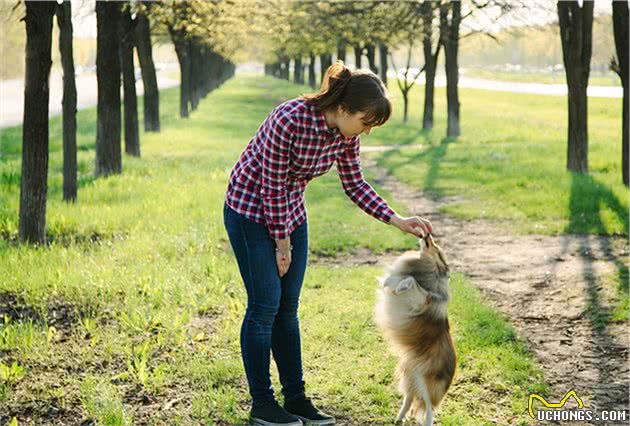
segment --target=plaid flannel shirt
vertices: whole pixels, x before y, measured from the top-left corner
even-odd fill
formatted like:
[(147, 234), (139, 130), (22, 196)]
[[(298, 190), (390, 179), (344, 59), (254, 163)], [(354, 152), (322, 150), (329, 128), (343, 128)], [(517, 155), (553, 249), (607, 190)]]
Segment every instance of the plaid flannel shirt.
[(272, 239), (286, 239), (301, 224), (306, 220), (306, 209), (304, 201), (304, 191), (309, 181), (328, 172), (335, 162), (344, 192), (354, 203), (371, 216), (388, 223), (394, 212), (388, 205), (364, 179), (360, 163), (360, 137), (346, 138), (337, 131), (328, 130), (323, 113), (303, 99), (297, 98), (277, 106), (262, 124), (239, 158), (230, 175), (225, 201), (229, 207), (248, 218), (267, 227)]

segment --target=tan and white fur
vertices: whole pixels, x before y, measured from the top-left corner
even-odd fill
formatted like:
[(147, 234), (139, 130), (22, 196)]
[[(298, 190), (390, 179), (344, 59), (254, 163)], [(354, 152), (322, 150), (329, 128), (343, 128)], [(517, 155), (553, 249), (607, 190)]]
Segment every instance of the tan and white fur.
[(403, 421), (409, 412), (417, 417), (418, 422), (422, 422), (422, 415), (424, 411), (424, 426), (432, 426), (434, 413), (450, 387), (455, 373), (456, 363), (456, 353), (450, 333), (447, 312), (447, 304), (449, 300), (449, 268), (441, 250), (430, 235), (421, 241), (419, 250), (404, 253), (387, 269), (385, 275), (379, 279), (381, 286), (378, 291), (375, 313), (375, 321), (384, 333), (386, 340), (399, 359), (396, 372), (400, 391), (404, 399), (397, 418), (397, 422)]

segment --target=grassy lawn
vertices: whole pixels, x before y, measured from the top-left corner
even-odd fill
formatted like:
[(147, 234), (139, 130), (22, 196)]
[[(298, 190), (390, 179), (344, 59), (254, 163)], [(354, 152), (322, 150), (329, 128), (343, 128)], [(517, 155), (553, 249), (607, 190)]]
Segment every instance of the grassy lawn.
[[(566, 99), (561, 97), (530, 95), (467, 89), (460, 90), (462, 136), (455, 140), (446, 138), (446, 100), (444, 87), (436, 89), (435, 128), (427, 133), (422, 131), (420, 122), (423, 91), (422, 85), (412, 93), (413, 102), (410, 106), (410, 122), (408, 126), (389, 125), (374, 132), (366, 143), (379, 145), (396, 144), (417, 145), (380, 154), (378, 160), (399, 178), (436, 197), (448, 195), (464, 195), (461, 201), (444, 207), (446, 212), (465, 218), (487, 218), (504, 222), (513, 232), (552, 234), (568, 233), (613, 235), (618, 234), (628, 235), (628, 190), (621, 182), (621, 101), (614, 99), (589, 98), (589, 175), (566, 173)], [(394, 92), (397, 110), (402, 110), (399, 94)], [(394, 115), (394, 125), (402, 121)]]
[[(76, 205), (62, 203), (60, 119), (52, 119), (47, 223), (51, 245), (37, 248), (16, 245), (19, 190), (21, 128), (0, 130), (0, 312), (5, 315), (0, 320), (0, 424), (16, 415), (21, 423), (79, 423), (89, 418), (106, 425), (141, 424), (194, 424), (225, 425), (245, 422), (249, 402), (240, 357), (238, 335), (245, 302), (245, 293), (223, 229), (221, 211), (228, 172), (253, 132), (275, 104), (306, 89), (268, 78), (241, 75), (209, 95), (187, 121), (177, 118), (177, 89), (162, 91), (162, 133), (142, 135), (142, 159), (124, 158), (123, 175), (94, 180), (95, 109), (79, 112), (79, 193)], [(318, 265), (308, 270), (300, 311), (307, 388), (320, 405), (350, 425), (391, 424), (401, 402), (391, 382), (395, 363), (371, 320), (378, 267), (347, 268)], [(510, 326), (486, 305), (479, 293), (459, 274), (452, 279), (451, 319), (459, 358), (456, 380), (439, 416), (444, 425), (530, 424), (526, 413), (528, 392), (545, 393), (543, 376)], [(415, 240), (366, 216), (347, 200), (334, 173), (315, 181), (307, 192), (312, 253), (335, 254), (362, 246), (378, 252), (414, 248)], [(398, 115), (387, 128), (376, 131), (367, 143), (401, 142), (401, 137), (422, 138), (425, 159), (442, 157), (448, 171), (456, 167), (451, 153), (460, 141), (445, 145), (408, 127), (398, 126)], [(470, 187), (452, 185), (442, 169), (433, 175), (431, 189), (440, 194)], [(403, 162), (403, 150), (381, 160)], [(497, 135), (509, 124), (501, 123), (487, 133)], [(426, 160), (414, 165), (425, 176)], [(470, 146), (490, 150), (470, 141)]]

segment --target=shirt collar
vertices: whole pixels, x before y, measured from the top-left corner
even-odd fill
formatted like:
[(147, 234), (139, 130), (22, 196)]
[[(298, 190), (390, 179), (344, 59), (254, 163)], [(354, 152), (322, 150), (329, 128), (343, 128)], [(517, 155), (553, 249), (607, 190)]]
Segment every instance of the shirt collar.
[(326, 123), (324, 113), (315, 106), (313, 105), (309, 105), (313, 114), (314, 127), (317, 132), (322, 133), (333, 135), (338, 133), (337, 129), (332, 129), (334, 130), (329, 129)]
[(334, 136), (340, 140), (345, 144), (349, 144), (359, 137), (351, 138), (346, 138), (340, 133), (338, 128), (333, 129), (329, 129), (325, 119), (324, 113), (315, 106), (309, 104), (313, 117), (314, 127), (317, 132), (323, 134), (330, 136)]

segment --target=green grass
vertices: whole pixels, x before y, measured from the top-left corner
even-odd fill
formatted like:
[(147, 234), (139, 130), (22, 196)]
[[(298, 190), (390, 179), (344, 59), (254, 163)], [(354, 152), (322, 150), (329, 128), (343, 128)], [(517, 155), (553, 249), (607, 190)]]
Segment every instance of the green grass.
[[(0, 360), (9, 372), (0, 389), (0, 420), (22, 419), (27, 413), (42, 423), (93, 419), (100, 424), (241, 424), (247, 417), (248, 399), (240, 355), (238, 335), (246, 296), (222, 226), (221, 210), (228, 172), (249, 139), (274, 104), (308, 90), (269, 78), (244, 76), (233, 79), (207, 97), (187, 121), (178, 118), (177, 88), (161, 92), (162, 133), (142, 135), (142, 159), (123, 157), (124, 174), (94, 180), (95, 109), (78, 113), (80, 186), (77, 204), (62, 203), (60, 120), (52, 119), (47, 221), (50, 245), (38, 248), (16, 245), (20, 163), (20, 127), (0, 131), (0, 308), (13, 310), (0, 324)], [(320, 265), (309, 268), (300, 307), (307, 388), (320, 405), (352, 424), (391, 424), (401, 400), (391, 382), (395, 362), (371, 320), (378, 269), (373, 267), (336, 267)], [(452, 284), (453, 301), (450, 310), (459, 359), (457, 378), (439, 416), (443, 424), (527, 424), (527, 393), (545, 391), (541, 373), (512, 329), (486, 303), (461, 275), (455, 275)], [(334, 254), (364, 247), (378, 252), (413, 248), (415, 241), (363, 214), (345, 198), (337, 178), (331, 174), (312, 183), (307, 193), (312, 253)], [(382, 143), (386, 132), (411, 139), (415, 131), (391, 124), (375, 133), (368, 143)], [(442, 188), (442, 174), (433, 177), (433, 188)]]
[[(445, 211), (463, 218), (487, 218), (503, 222), (513, 231), (523, 233), (559, 234), (566, 233), (614, 235), (619, 234), (628, 235), (628, 190), (621, 182), (621, 102), (617, 100), (589, 98), (589, 176), (566, 172), (566, 99), (559, 97), (517, 94), (468, 89), (460, 90), (462, 136), (457, 139), (444, 139), (446, 122), (445, 90), (437, 88), (435, 114), (436, 127), (431, 131), (423, 133), (420, 122), (423, 89), (419, 87), (412, 95), (413, 103), (410, 109), (411, 124), (407, 126), (387, 126), (374, 132), (367, 144), (421, 144), (420, 149), (416, 146), (382, 153), (377, 160), (399, 178), (436, 197), (448, 195), (464, 195), (460, 202), (446, 206)], [(400, 109), (400, 96), (395, 95), (396, 106)], [(394, 122), (400, 123), (399, 117), (393, 117)]]

